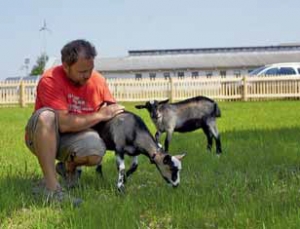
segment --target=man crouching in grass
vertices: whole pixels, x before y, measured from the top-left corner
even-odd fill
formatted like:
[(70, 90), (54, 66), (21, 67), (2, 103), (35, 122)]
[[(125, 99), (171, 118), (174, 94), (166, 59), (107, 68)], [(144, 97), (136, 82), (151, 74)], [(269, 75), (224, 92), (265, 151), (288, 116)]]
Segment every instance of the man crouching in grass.
[[(26, 128), (25, 141), (27, 146), (37, 158), (43, 173), (43, 179), (33, 190), (34, 194), (39, 194), (44, 197), (46, 202), (60, 202), (71, 201), (72, 204), (77, 205), (81, 203), (81, 199), (77, 198), (72, 198), (64, 192), (58, 181), (56, 172), (63, 177), (64, 182), (68, 188), (76, 186), (79, 176), (76, 166), (91, 166), (100, 164), (106, 150), (105, 144), (96, 131), (89, 128), (99, 122), (108, 120), (112, 118), (123, 111), (124, 107), (116, 103), (109, 89), (103, 76), (94, 70), (94, 59), (97, 54), (94, 46), (89, 42), (85, 40), (75, 40), (66, 44), (61, 51), (61, 57), (62, 65), (57, 66), (45, 71), (38, 84), (37, 89), (37, 93), (34, 112), (28, 122)], [(99, 107), (105, 100), (114, 105)], [(55, 166), (56, 159), (60, 162)]]

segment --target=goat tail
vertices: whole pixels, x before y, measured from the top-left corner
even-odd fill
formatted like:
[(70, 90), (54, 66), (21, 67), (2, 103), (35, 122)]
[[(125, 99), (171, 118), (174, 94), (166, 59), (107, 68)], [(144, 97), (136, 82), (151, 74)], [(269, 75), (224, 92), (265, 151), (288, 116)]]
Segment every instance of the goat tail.
[(214, 103), (214, 113), (215, 117), (221, 117), (221, 111), (217, 103)]

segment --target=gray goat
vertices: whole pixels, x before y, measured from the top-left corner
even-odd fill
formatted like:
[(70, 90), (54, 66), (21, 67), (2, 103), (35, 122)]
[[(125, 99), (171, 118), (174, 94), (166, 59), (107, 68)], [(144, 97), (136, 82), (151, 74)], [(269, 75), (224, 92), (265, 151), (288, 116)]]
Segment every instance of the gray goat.
[[(140, 117), (130, 112), (126, 111), (117, 115), (109, 121), (99, 123), (93, 127), (99, 134), (104, 141), (108, 150), (115, 150), (117, 167), (119, 172), (118, 176), (117, 187), (119, 191), (124, 192), (126, 177), (130, 176), (138, 167), (138, 162), (137, 157), (139, 154), (143, 154), (149, 158), (151, 163), (154, 163), (164, 179), (174, 187), (178, 186), (180, 182), (181, 159), (185, 156), (185, 154), (172, 156), (164, 151), (154, 139), (146, 125)], [(130, 168), (126, 173), (125, 166), (124, 156), (126, 155), (132, 156), (133, 158)], [(97, 172), (101, 171), (101, 165), (98, 165)]]
[(164, 144), (166, 152), (168, 151), (170, 142), (174, 131), (179, 132), (186, 132), (193, 131), (197, 129), (202, 128), (207, 138), (207, 149), (211, 150), (214, 137), (216, 144), (216, 153), (218, 154), (222, 153), (220, 136), (217, 129), (216, 124), (216, 118), (221, 116), (220, 110), (216, 102), (206, 97), (202, 96), (191, 98), (175, 103), (168, 103), (169, 99), (159, 102), (155, 100), (147, 102), (145, 105), (136, 105), (135, 107), (138, 109), (142, 109), (146, 108), (149, 112), (150, 116), (156, 127), (157, 131), (155, 135), (156, 140), (158, 143), (161, 133), (166, 132), (167, 134)]

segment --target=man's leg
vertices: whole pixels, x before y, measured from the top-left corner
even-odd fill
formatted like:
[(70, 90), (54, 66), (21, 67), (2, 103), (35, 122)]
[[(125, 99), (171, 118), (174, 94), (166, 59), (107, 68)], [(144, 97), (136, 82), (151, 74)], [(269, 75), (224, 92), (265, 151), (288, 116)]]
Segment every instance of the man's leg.
[(57, 116), (54, 110), (50, 108), (43, 108), (36, 111), (29, 120), (26, 129), (25, 141), (27, 146), (33, 153), (37, 157), (44, 176), (43, 182), (37, 186), (33, 187), (33, 194), (37, 195), (41, 195), (46, 198), (44, 200), (49, 203), (50, 202), (58, 203), (69, 202), (76, 207), (80, 205), (82, 201), (80, 198), (74, 198), (64, 193), (57, 179), (55, 168), (55, 158), (56, 160), (59, 139), (58, 124)]
[(47, 189), (52, 190), (56, 190), (60, 186), (57, 179), (56, 175), (55, 166), (55, 161), (57, 149), (57, 138), (55, 126), (55, 114), (51, 111), (45, 111), (40, 114), (37, 124), (34, 139), (34, 145), (36, 152), (37, 157), (43, 173)]
[(29, 121), (26, 128), (27, 136), (26, 143), (28, 147), (38, 159), (41, 168), (44, 176), (45, 185), (48, 190), (57, 190), (60, 186), (57, 179), (55, 169), (55, 160), (57, 149), (58, 139), (58, 135), (56, 115), (54, 110), (45, 108), (47, 109), (41, 109), (35, 112)]
[(76, 170), (77, 166), (94, 166), (100, 164), (103, 157), (106, 149), (105, 144), (96, 131), (89, 129), (81, 132), (75, 133), (62, 134), (58, 154), (57, 159), (65, 163), (58, 163), (56, 168), (58, 173), (63, 176), (66, 182), (67, 187), (72, 187), (76, 185), (78, 178), (78, 174)]

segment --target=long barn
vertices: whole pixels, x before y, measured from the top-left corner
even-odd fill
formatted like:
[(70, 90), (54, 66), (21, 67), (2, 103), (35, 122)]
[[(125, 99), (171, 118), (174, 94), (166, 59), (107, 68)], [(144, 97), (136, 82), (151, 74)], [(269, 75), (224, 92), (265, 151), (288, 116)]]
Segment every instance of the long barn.
[[(145, 78), (167, 78), (174, 77), (178, 78), (191, 77), (208, 77), (217, 76), (228, 77), (246, 75), (255, 68), (268, 64), (283, 62), (300, 62), (300, 44), (283, 44), (275, 46), (236, 47), (210, 48), (182, 49), (139, 50), (129, 50), (127, 56), (109, 58), (97, 57), (95, 61), (95, 68), (107, 78), (134, 78), (138, 79)], [(54, 59), (50, 65), (60, 64), (60, 59)]]

